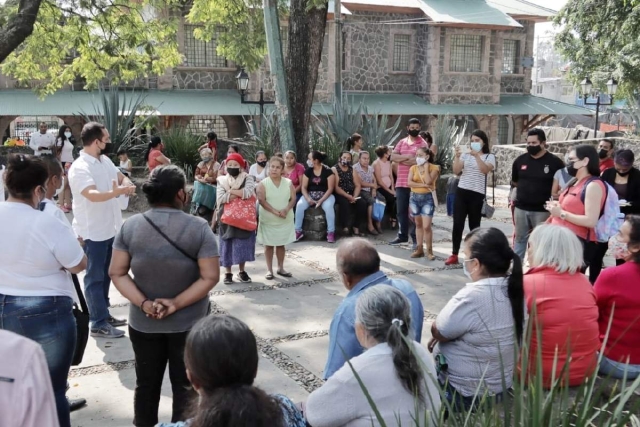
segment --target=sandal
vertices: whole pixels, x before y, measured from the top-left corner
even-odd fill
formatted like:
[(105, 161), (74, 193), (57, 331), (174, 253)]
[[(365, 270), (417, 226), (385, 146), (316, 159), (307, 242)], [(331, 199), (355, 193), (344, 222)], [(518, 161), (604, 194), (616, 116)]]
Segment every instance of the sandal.
[(278, 270), (277, 273), (278, 275), (289, 278), (292, 277), (292, 273), (288, 272), (284, 270)]
[(368, 230), (369, 234), (374, 236), (379, 235), (379, 232), (377, 230), (373, 229), (370, 229)]
[(268, 280), (273, 280), (274, 278), (274, 274), (271, 272), (267, 272), (266, 276), (265, 274), (265, 279)]

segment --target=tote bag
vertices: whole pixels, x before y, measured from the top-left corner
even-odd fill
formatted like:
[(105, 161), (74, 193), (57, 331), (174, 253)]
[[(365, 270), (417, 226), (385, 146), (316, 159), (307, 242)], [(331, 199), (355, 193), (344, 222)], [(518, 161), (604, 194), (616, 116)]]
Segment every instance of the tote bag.
[(226, 204), (225, 204), (221, 218), (221, 222), (227, 225), (248, 231), (255, 231), (257, 228), (257, 219), (256, 200), (255, 195), (247, 199), (243, 199), (237, 198)]

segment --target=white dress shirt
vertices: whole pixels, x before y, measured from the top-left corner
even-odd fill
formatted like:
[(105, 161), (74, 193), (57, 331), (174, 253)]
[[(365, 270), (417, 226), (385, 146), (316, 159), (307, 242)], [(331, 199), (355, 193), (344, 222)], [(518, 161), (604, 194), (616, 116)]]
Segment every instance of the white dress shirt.
[(108, 240), (114, 237), (122, 225), (122, 217), (120, 205), (116, 198), (111, 199), (104, 202), (91, 202), (81, 194), (87, 188), (94, 185), (99, 192), (107, 192), (113, 189), (113, 180), (118, 181), (118, 170), (110, 159), (106, 155), (101, 155), (99, 160), (83, 151), (78, 158), (73, 162), (68, 174), (70, 186), (73, 197), (72, 205), (74, 216), (72, 226), (77, 235), (85, 240), (99, 242)]
[[(330, 377), (324, 385), (310, 394), (306, 404), (305, 413), (307, 421), (314, 427), (365, 427), (378, 426), (375, 416), (349, 364), (345, 363), (343, 367)], [(400, 420), (402, 426), (414, 425), (413, 418), (416, 414), (416, 399), (404, 386), (397, 374), (393, 361), (392, 349), (386, 342), (371, 348), (364, 353), (350, 360), (353, 367), (360, 377), (377, 407), (382, 417), (388, 425), (401, 425), (395, 421)], [(418, 343), (413, 341), (413, 351), (423, 368), (424, 384), (422, 392), (423, 396), (419, 417), (424, 418), (425, 411), (430, 411), (428, 418), (435, 422), (440, 411), (440, 396), (438, 391), (435, 364), (431, 355)]]
[(29, 147), (33, 149), (35, 156), (39, 156), (42, 154), (51, 154), (51, 150), (39, 150), (39, 147), (45, 147), (49, 148), (55, 145), (55, 136), (47, 132), (43, 134), (39, 132), (36, 133), (30, 136)]

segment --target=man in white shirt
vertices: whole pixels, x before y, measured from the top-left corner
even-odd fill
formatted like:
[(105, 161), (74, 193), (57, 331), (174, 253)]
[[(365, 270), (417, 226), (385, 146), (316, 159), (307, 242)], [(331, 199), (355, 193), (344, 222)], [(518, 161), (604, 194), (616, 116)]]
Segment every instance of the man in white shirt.
[(101, 154), (110, 142), (110, 135), (104, 125), (92, 121), (83, 127), (81, 134), (83, 149), (69, 170), (68, 177), (73, 196), (73, 207), (74, 217), (72, 225), (78, 237), (83, 239), (88, 262), (84, 280), (85, 294), (90, 313), (91, 335), (95, 337), (116, 338), (124, 336), (124, 332), (114, 327), (126, 325), (126, 320), (116, 319), (110, 315), (108, 294), (110, 285), (108, 270), (110, 263), (114, 238), (123, 223), (118, 197), (132, 194), (136, 191), (133, 183), (120, 172), (108, 157)]
[(43, 154), (52, 154), (51, 148), (55, 143), (55, 139), (54, 135), (47, 132), (48, 127), (46, 123), (42, 122), (39, 126), (40, 131), (30, 136), (29, 146), (34, 152), (34, 156), (39, 156)]

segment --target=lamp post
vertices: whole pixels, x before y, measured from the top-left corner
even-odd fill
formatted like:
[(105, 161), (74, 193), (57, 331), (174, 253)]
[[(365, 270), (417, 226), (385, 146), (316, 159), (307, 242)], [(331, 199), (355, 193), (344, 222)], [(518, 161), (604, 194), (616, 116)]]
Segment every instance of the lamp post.
[(259, 93), (260, 95), (259, 101), (247, 101), (245, 98), (248, 89), (249, 83), (249, 76), (246, 72), (243, 67), (236, 76), (237, 86), (241, 96), (241, 104), (251, 104), (260, 106), (260, 126), (262, 121), (262, 117), (264, 114), (264, 105), (271, 105), (275, 104), (275, 101), (268, 101), (264, 100), (264, 92), (262, 88), (261, 88)]
[(596, 106), (595, 132), (596, 136), (599, 128), (599, 114), (600, 106), (609, 106), (613, 105), (614, 97), (617, 91), (618, 83), (612, 76), (606, 84), (607, 88), (607, 93), (610, 98), (608, 103), (601, 102), (600, 97), (600, 93), (597, 89), (594, 94), (597, 102), (588, 102), (588, 98), (592, 93), (593, 85), (588, 76), (581, 83), (581, 87), (585, 105), (589, 105)]

